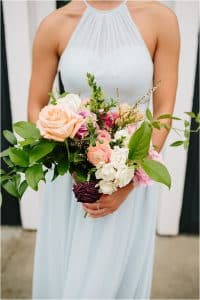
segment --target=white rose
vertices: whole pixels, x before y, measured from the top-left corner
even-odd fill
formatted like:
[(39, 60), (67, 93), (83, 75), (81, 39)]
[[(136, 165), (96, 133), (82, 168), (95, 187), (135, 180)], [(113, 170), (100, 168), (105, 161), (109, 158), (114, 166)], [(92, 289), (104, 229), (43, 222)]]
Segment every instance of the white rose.
[(76, 94), (74, 94), (70, 93), (65, 96), (58, 99), (57, 98), (57, 103), (59, 104), (63, 104), (69, 109), (74, 112), (77, 112), (81, 105), (81, 101), (80, 97)]
[(97, 170), (95, 174), (97, 179), (102, 179), (108, 181), (110, 181), (114, 180), (116, 175), (116, 171), (111, 163), (106, 163), (108, 164), (105, 164), (100, 168)]
[(128, 157), (129, 149), (127, 148), (120, 148), (119, 146), (115, 146), (111, 154), (110, 162), (112, 163), (112, 164), (116, 169), (121, 168), (126, 164), (126, 161)]
[(119, 169), (116, 175), (115, 185), (116, 185), (121, 188), (122, 187), (126, 186), (133, 178), (134, 176), (134, 167), (128, 167), (128, 166), (122, 169)]
[(99, 188), (99, 192), (105, 194), (112, 194), (117, 189), (114, 183), (114, 182), (102, 180), (98, 183)]

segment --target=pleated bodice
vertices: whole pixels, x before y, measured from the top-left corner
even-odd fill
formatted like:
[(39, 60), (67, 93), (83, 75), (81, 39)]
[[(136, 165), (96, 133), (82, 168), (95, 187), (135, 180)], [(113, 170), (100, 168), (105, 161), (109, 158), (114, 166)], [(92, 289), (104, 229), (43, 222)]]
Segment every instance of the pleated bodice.
[(153, 67), (152, 59), (147, 46), (129, 11), (126, 0), (122, 2), (115, 8), (108, 10), (100, 10), (91, 5), (85, 0), (86, 8), (79, 20), (71, 37), (60, 58), (58, 69), (60, 72), (65, 90), (79, 94), (84, 97), (89, 95), (89, 87), (87, 86), (86, 73), (91, 71), (96, 77), (97, 81), (102, 87), (107, 97), (115, 97), (117, 88), (122, 102), (134, 103), (138, 98), (142, 96), (152, 87)]

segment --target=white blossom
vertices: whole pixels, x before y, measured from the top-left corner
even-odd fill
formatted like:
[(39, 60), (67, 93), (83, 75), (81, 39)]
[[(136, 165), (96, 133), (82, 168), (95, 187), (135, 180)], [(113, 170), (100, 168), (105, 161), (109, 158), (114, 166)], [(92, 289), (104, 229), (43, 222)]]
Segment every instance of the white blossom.
[(110, 181), (101, 180), (101, 182), (100, 180), (98, 184), (99, 188), (99, 192), (105, 194), (111, 194), (115, 191), (117, 190), (116, 186), (114, 182)]
[(81, 105), (81, 98), (76, 94), (75, 94), (70, 93), (65, 96), (58, 99), (57, 98), (57, 102), (58, 104), (62, 104), (64, 105), (70, 110), (73, 112), (77, 112)]

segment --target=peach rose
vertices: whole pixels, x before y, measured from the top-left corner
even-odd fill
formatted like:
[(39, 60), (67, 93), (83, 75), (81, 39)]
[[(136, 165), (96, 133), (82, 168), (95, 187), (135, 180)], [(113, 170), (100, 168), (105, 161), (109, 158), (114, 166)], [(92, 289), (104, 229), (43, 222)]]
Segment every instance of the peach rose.
[(109, 143), (111, 141), (111, 137), (109, 133), (105, 130), (100, 130), (100, 129), (95, 132), (98, 134), (97, 139), (102, 142), (105, 143)]
[(36, 123), (36, 127), (39, 129), (42, 136), (47, 139), (52, 139), (58, 141), (64, 141), (67, 137), (73, 138), (83, 123), (85, 122), (83, 118), (77, 114), (69, 110), (65, 105), (61, 104), (53, 105), (51, 104), (46, 106), (41, 110), (39, 114), (39, 118)]
[(87, 155), (88, 159), (92, 164), (96, 166), (101, 162), (105, 162), (105, 163), (109, 162), (112, 150), (108, 144), (101, 144), (98, 142), (97, 141), (96, 146), (89, 146)]

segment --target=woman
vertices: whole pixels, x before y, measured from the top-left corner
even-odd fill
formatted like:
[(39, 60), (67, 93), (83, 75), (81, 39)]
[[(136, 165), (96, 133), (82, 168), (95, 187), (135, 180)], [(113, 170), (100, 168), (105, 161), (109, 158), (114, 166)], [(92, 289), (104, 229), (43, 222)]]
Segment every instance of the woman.
[[(178, 25), (176, 16), (170, 9), (156, 1), (98, 1), (88, 0), (74, 1), (52, 13), (42, 21), (37, 31), (33, 46), (33, 61), (29, 92), (28, 118), (31, 122), (36, 122), (39, 112), (48, 102), (48, 92), (52, 90), (52, 85), (56, 74), (59, 70), (65, 89), (74, 93), (80, 93), (81, 97), (89, 96), (89, 91), (86, 81), (86, 72), (92, 72), (108, 96), (115, 96), (115, 92), (118, 87), (122, 101), (132, 103), (147, 92), (151, 86), (161, 80), (161, 84), (153, 96), (153, 113), (154, 117), (164, 113), (173, 113), (177, 86), (179, 51), (180, 46)], [(64, 175), (53, 183), (49, 182), (53, 174), (49, 173), (45, 187), (45, 196), (42, 202), (41, 213), (36, 243), (33, 280), (33, 298), (54, 298), (58, 299), (77, 298), (117, 298), (148, 299), (150, 295), (152, 279), (157, 201), (156, 200), (156, 185), (145, 187), (136, 187), (132, 184), (120, 189), (110, 196), (101, 196), (99, 203), (87, 204), (83, 205), (75, 201), (72, 191), (72, 180), (70, 175)], [(153, 134), (153, 143), (161, 150), (168, 134), (165, 130), (155, 130)], [(87, 218), (83, 219), (84, 211), (90, 213)]]

